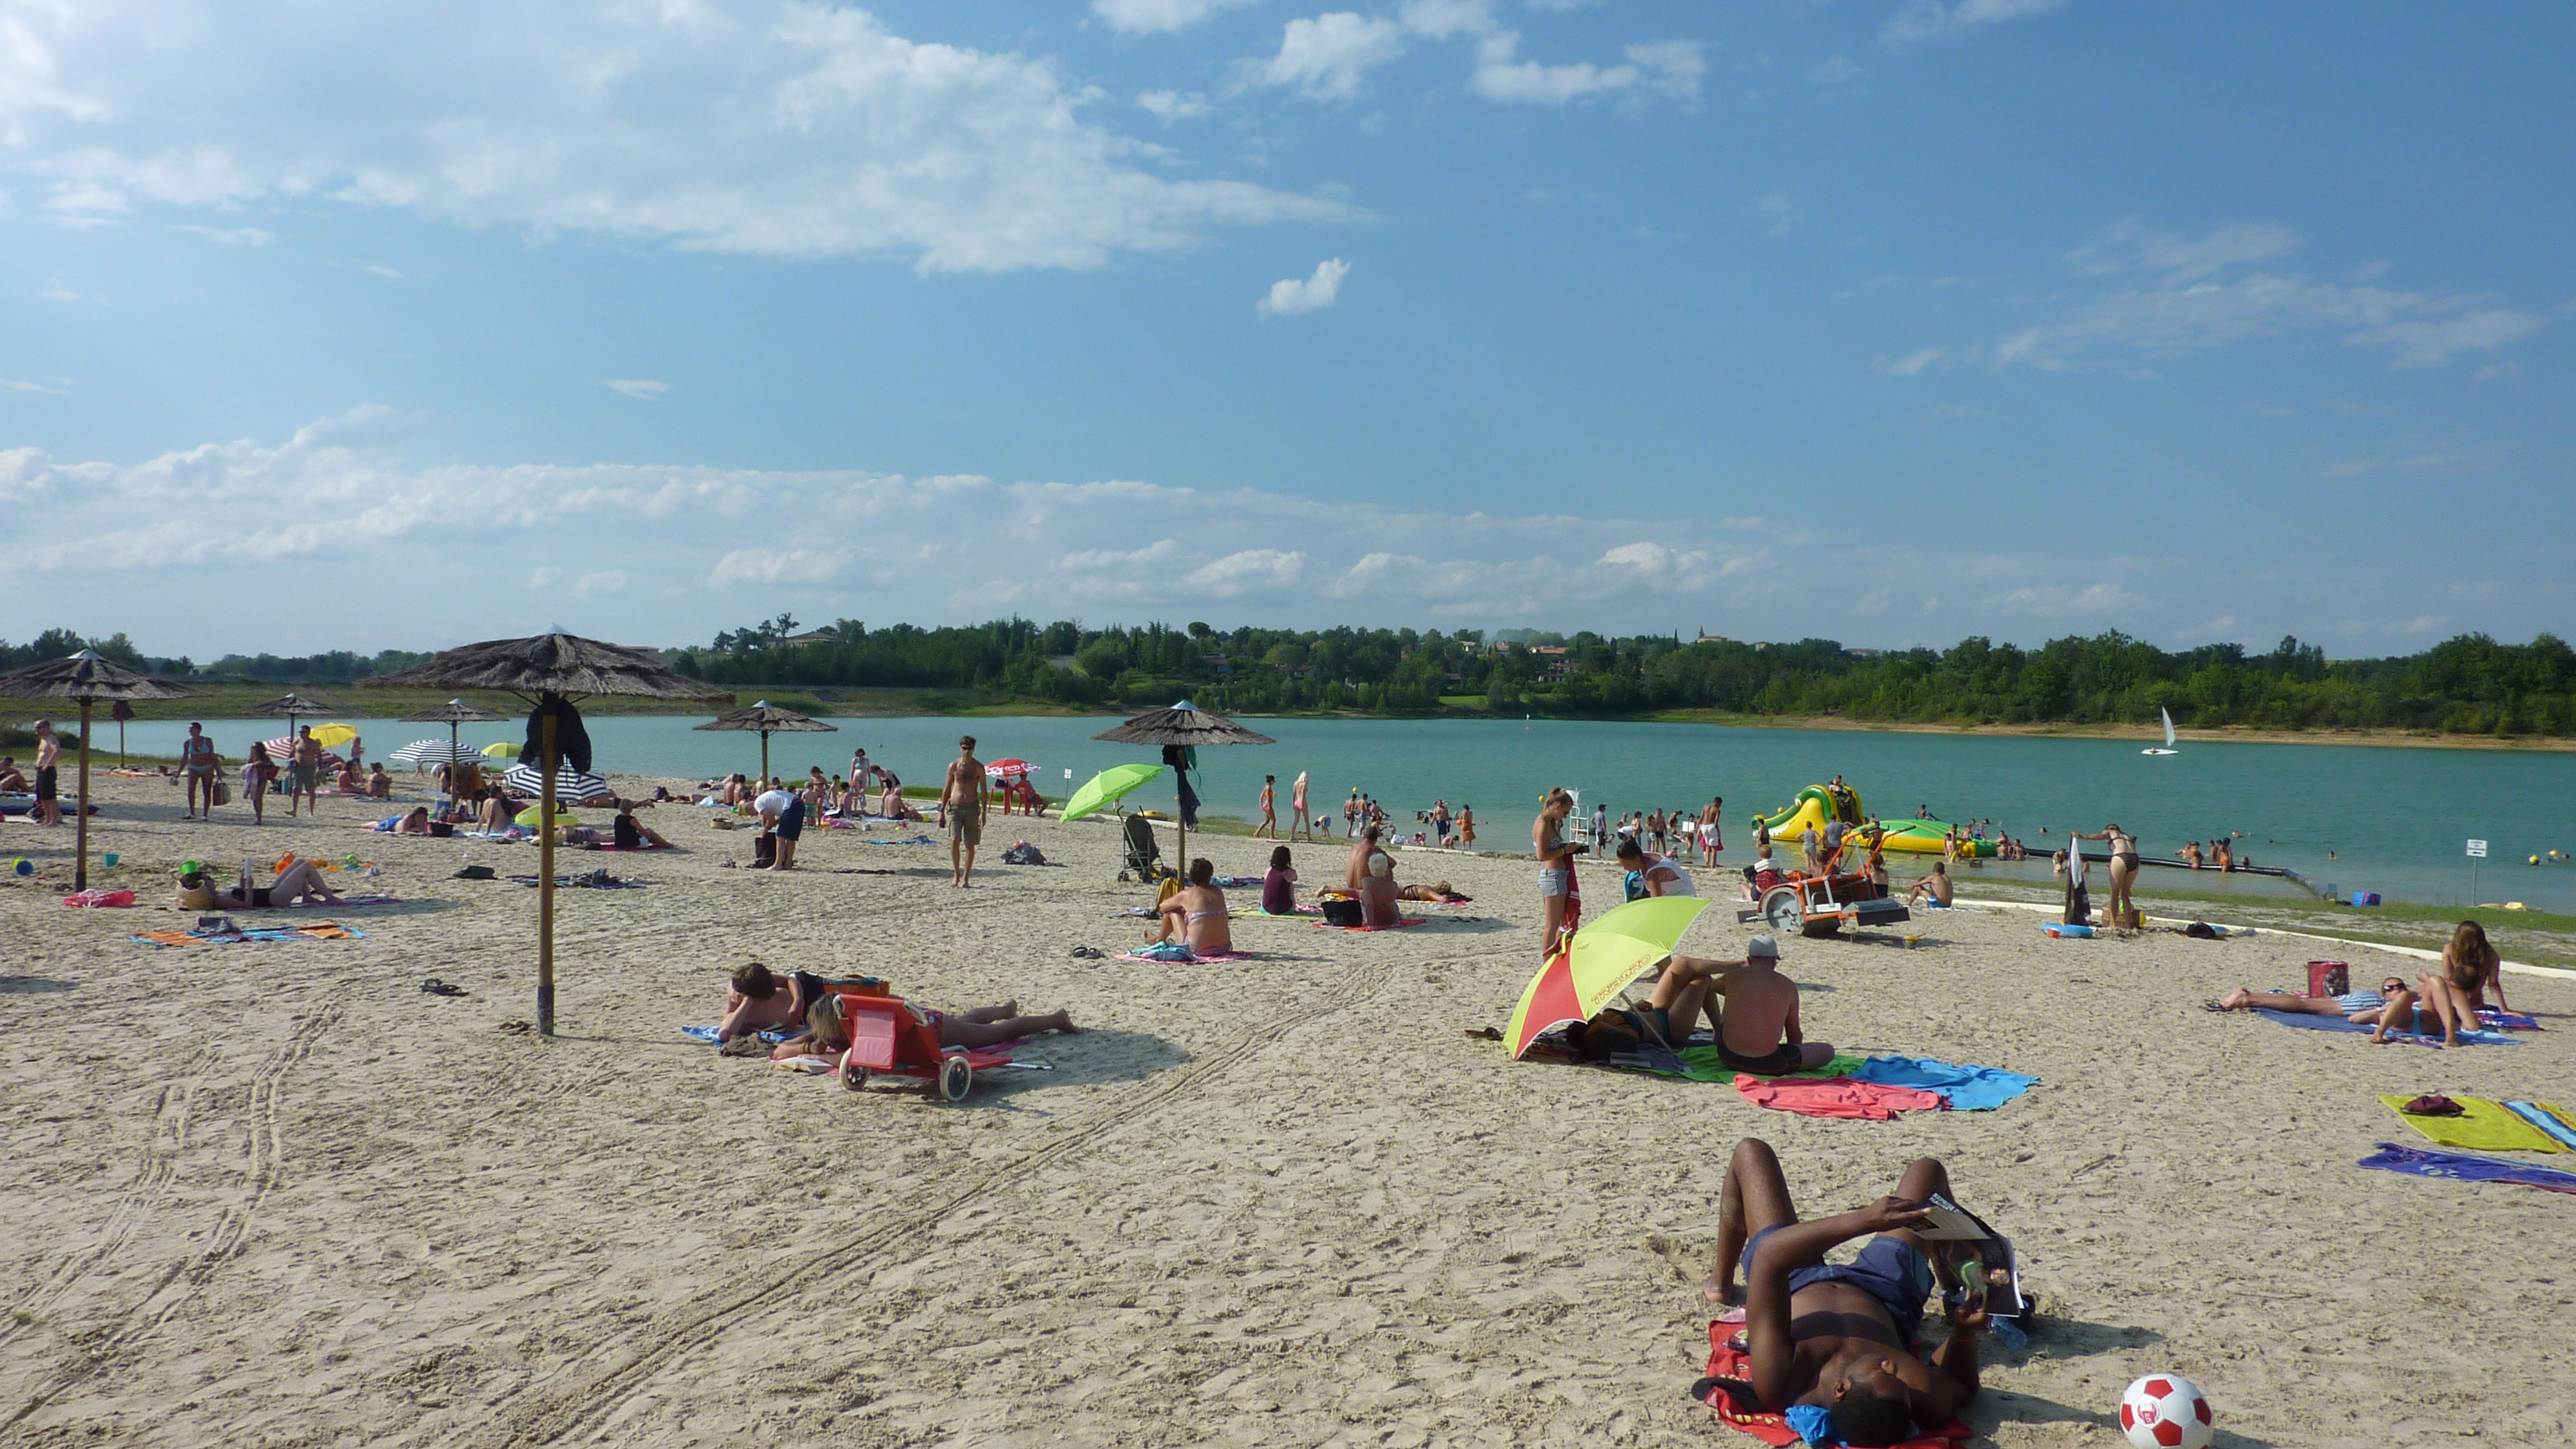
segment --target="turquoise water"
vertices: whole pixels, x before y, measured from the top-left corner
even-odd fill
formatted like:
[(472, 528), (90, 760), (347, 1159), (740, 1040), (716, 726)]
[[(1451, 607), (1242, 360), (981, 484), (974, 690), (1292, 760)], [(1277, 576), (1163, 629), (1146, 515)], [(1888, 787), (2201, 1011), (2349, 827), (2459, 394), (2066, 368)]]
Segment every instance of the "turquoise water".
[[(1308, 770), (1315, 804), (1335, 810), (1354, 785), (1377, 796), (1400, 821), (1439, 798), (1477, 807), (1480, 845), (1523, 850), (1539, 792), (1560, 783), (1611, 810), (1695, 809), (1715, 793), (1725, 797), (1727, 858), (1747, 859), (1749, 815), (1782, 809), (1800, 787), (1843, 773), (1872, 812), (1894, 819), (1928, 803), (1937, 819), (1989, 818), (2036, 848), (2114, 819), (2138, 835), (2150, 856), (2233, 831), (2255, 864), (2289, 866), (2314, 882), (2436, 904), (2469, 900), (2468, 837), (2491, 842), (2478, 876), (2478, 898), (2576, 911), (2576, 865), (2526, 867), (2524, 857), (2576, 846), (2576, 754), (2257, 744), (2186, 745), (2176, 757), (2144, 758), (2138, 741), (1755, 729), (1627, 722), (1250, 720), (1279, 744), (1202, 751), (1202, 806), (1208, 813), (1255, 819), (1262, 773), (1277, 773), (1283, 821), (1290, 779)], [(854, 743), (916, 785), (936, 783), (962, 732), (977, 734), (983, 759), (1027, 758), (1052, 799), (1107, 765), (1154, 757), (1152, 751), (1091, 740), (1109, 718), (841, 719), (838, 733), (772, 736), (775, 773), (844, 772)], [(757, 736), (694, 731), (688, 718), (624, 717), (589, 721), (603, 771), (702, 777), (758, 767)], [(2150, 870), (2145, 885), (2252, 894), (2278, 893), (2281, 883)], [(277, 720), (206, 722), (227, 760), (239, 761), (250, 741), (283, 733)], [(445, 730), (355, 718), (375, 756)], [(136, 722), (126, 729), (136, 751), (174, 755), (184, 723)], [(469, 745), (524, 736), (513, 723), (464, 727)], [(2029, 866), (1982, 865), (1982, 876), (2046, 879), (2045, 861)], [(1169, 810), (1169, 784), (1158, 781), (1131, 799)], [(112, 752), (116, 729), (105, 724), (93, 738)]]

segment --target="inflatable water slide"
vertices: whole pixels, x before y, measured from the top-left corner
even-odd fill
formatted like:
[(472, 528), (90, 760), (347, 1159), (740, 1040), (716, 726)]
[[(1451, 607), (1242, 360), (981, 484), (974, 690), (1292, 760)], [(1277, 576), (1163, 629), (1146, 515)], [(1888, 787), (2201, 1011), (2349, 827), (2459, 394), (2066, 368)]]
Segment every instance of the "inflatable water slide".
[[(1773, 815), (1756, 817), (1776, 841), (1791, 845), (1811, 827), (1821, 836), (1829, 822), (1838, 820), (1855, 827), (1868, 819), (1856, 791), (1845, 786), (1837, 794), (1818, 784), (1802, 789), (1787, 808)], [(1943, 852), (1945, 838), (1954, 827), (1944, 822), (1915, 819), (1881, 820), (1885, 850), (1935, 854)], [(1961, 856), (1994, 857), (1997, 843), (1989, 840), (1961, 841)]]

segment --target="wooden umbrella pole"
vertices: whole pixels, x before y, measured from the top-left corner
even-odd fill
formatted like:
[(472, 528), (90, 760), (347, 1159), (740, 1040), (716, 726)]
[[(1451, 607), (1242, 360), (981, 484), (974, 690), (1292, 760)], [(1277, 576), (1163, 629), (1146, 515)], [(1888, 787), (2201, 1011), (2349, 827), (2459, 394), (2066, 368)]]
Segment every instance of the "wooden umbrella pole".
[(449, 763), (450, 799), (450, 819), (454, 816), (459, 799), (457, 788), (458, 764), (457, 756), (460, 748), (459, 722), (451, 720), (451, 751)]
[(553, 964), (554, 858), (553, 824), (556, 796), (556, 717), (549, 709), (540, 716), (540, 768), (543, 772), (540, 807), (539, 941), (538, 1028), (541, 1035), (553, 1036), (555, 996)]
[(92, 701), (86, 698), (80, 700), (81, 714), (77, 807), (75, 892), (85, 891), (87, 887), (86, 871), (87, 859), (88, 807), (90, 776), (90, 740)]
[(761, 747), (761, 767), (760, 778), (755, 784), (756, 791), (765, 791), (768, 787), (768, 781), (770, 777), (769, 764), (769, 731), (763, 729), (760, 733)]

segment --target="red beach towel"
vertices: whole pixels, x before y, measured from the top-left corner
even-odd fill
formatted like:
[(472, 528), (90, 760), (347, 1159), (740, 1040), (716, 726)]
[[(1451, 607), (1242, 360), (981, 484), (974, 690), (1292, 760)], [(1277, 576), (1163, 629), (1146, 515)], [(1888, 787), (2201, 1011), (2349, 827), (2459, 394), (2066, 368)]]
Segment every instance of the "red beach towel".
[[(1799, 1433), (1789, 1428), (1782, 1415), (1776, 1412), (1748, 1413), (1736, 1408), (1725, 1388), (1711, 1384), (1704, 1400), (1723, 1422), (1772, 1446), (1785, 1446), (1802, 1442)], [(1734, 1338), (1744, 1331), (1742, 1324), (1714, 1320), (1710, 1325), (1711, 1354), (1706, 1372), (1710, 1379), (1726, 1378), (1749, 1383), (1752, 1377), (1749, 1353), (1735, 1346)], [(1935, 1431), (1902, 1441), (1895, 1449), (1952, 1449), (1971, 1435), (1966, 1425), (1954, 1422)]]
[(1734, 1078), (1740, 1094), (1754, 1105), (1816, 1117), (1885, 1121), (1904, 1111), (1947, 1110), (1948, 1100), (1936, 1092), (1859, 1082), (1846, 1078), (1807, 1079), (1758, 1077), (1740, 1073)]

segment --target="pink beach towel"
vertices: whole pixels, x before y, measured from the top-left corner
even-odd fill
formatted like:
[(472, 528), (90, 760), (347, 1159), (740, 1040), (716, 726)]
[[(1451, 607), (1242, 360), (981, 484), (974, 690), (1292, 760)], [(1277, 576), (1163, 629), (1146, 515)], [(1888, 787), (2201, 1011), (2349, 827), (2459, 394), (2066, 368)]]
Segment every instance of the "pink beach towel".
[(1859, 1082), (1846, 1078), (1811, 1079), (1758, 1077), (1740, 1073), (1734, 1078), (1740, 1094), (1755, 1105), (1809, 1116), (1886, 1122), (1901, 1112), (1948, 1109), (1947, 1099), (1935, 1092)]

